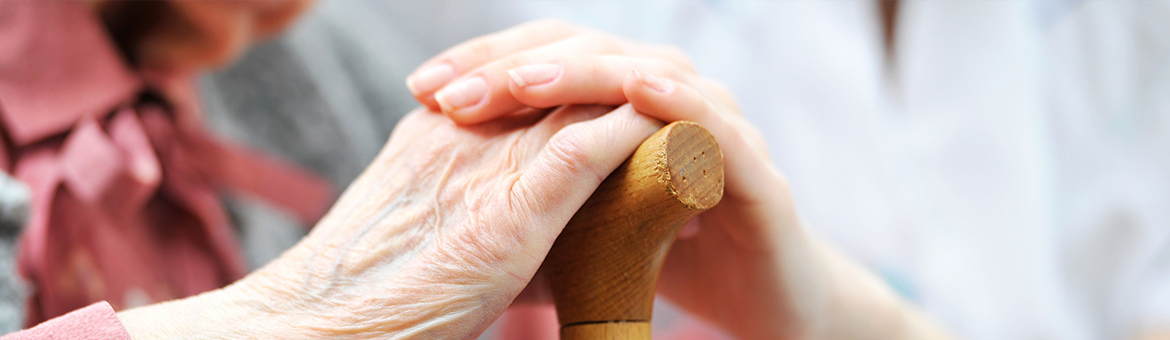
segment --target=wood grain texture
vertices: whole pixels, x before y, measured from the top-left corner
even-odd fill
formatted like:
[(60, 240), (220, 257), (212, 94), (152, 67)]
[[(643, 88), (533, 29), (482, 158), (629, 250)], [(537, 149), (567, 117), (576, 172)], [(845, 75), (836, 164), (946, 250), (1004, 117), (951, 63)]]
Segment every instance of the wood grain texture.
[(572, 325), (563, 327), (560, 332), (561, 340), (616, 340), (639, 339), (651, 339), (651, 324), (648, 322), (605, 322), (607, 323), (583, 324)]
[[(616, 331), (644, 322), (647, 330), (644, 337), (626, 337), (621, 339), (649, 339), (648, 323), (651, 318), (656, 281), (664, 259), (679, 230), (696, 215), (718, 203), (723, 193), (723, 169), (721, 152), (715, 140), (705, 129), (692, 122), (675, 122), (665, 127), (643, 142), (633, 155), (607, 178), (570, 221), (550, 251), (543, 268), (555, 301), (563, 336), (567, 334), (590, 334), (594, 331)], [(605, 338), (585, 336), (573, 339), (600, 339)]]

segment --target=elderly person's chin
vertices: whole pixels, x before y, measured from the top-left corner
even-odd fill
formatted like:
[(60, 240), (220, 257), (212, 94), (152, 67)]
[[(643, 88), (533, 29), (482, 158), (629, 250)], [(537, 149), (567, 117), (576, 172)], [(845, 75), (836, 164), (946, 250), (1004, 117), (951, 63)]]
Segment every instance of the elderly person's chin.
[(144, 73), (167, 77), (182, 77), (207, 69), (221, 68), (232, 64), (252, 43), (271, 36), (283, 30), (308, 8), (310, 1), (177, 1), (155, 2), (117, 1), (95, 1), (90, 3), (95, 12), (102, 20), (116, 44), (130, 64)]

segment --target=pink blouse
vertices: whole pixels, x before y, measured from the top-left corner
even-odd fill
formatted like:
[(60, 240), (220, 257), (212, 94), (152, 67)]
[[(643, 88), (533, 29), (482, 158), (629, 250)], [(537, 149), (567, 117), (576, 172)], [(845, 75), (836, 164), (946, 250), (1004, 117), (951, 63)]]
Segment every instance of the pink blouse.
[(62, 339), (127, 340), (131, 339), (110, 305), (105, 302), (99, 302), (47, 321), (29, 329), (2, 337), (3, 340)]
[(112, 311), (186, 296), (221, 287), (243, 276), (246, 270), (237, 241), (217, 194), (222, 188), (252, 194), (286, 208), (307, 225), (311, 225), (325, 212), (335, 195), (329, 183), (280, 161), (213, 140), (203, 129), (190, 79), (169, 80), (141, 75), (126, 64), (93, 14), (80, 2), (0, 1), (0, 167), (30, 187), (32, 196), (30, 220), (20, 240), (19, 270), (35, 289), (28, 302), (28, 327), (75, 310), (68, 316), (13, 335), (12, 339), (57, 334), (92, 334), (87, 338), (126, 338), (125, 333), (102, 327), (120, 327)]

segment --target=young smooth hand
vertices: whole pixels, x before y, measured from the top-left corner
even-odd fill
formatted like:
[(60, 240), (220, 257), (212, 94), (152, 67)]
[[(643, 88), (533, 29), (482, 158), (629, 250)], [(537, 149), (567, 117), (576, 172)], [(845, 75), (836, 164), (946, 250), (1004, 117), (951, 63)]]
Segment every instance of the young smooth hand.
[[(541, 20), (462, 43), (429, 60), (408, 78), (407, 84), (417, 100), (462, 124), (477, 124), (511, 116), (511, 112), (528, 107), (543, 108), (575, 104), (631, 105), (638, 112), (666, 121), (689, 120), (701, 124), (716, 137), (724, 154), (725, 192), (720, 204), (704, 213), (684, 229), (665, 262), (658, 291), (678, 305), (744, 339), (817, 338), (884, 338), (877, 334), (889, 333), (890, 338), (911, 338), (906, 334), (920, 334), (925, 324), (870, 273), (855, 265), (818, 239), (808, 236), (796, 215), (786, 180), (770, 161), (762, 135), (741, 116), (735, 100), (725, 86), (696, 74), (686, 55), (676, 48), (640, 43), (560, 22)], [(874, 333), (867, 326), (883, 328)]]

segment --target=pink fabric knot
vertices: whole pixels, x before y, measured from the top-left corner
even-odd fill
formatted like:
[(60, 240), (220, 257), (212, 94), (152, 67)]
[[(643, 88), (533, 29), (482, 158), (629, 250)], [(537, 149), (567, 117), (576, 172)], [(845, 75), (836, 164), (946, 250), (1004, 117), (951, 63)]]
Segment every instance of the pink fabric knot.
[[(34, 286), (26, 321), (29, 326), (104, 299), (117, 309), (193, 295), (225, 285), (243, 276), (246, 270), (236, 237), (218, 195), (224, 190), (257, 196), (283, 207), (309, 226), (325, 213), (335, 195), (329, 182), (275, 159), (217, 141), (202, 129), (189, 79), (151, 80), (126, 65), (92, 13), (80, 2), (0, 1), (0, 167), (29, 186), (32, 196), (30, 219), (20, 242), (19, 270)], [(145, 93), (155, 93), (165, 99), (146, 99)]]

